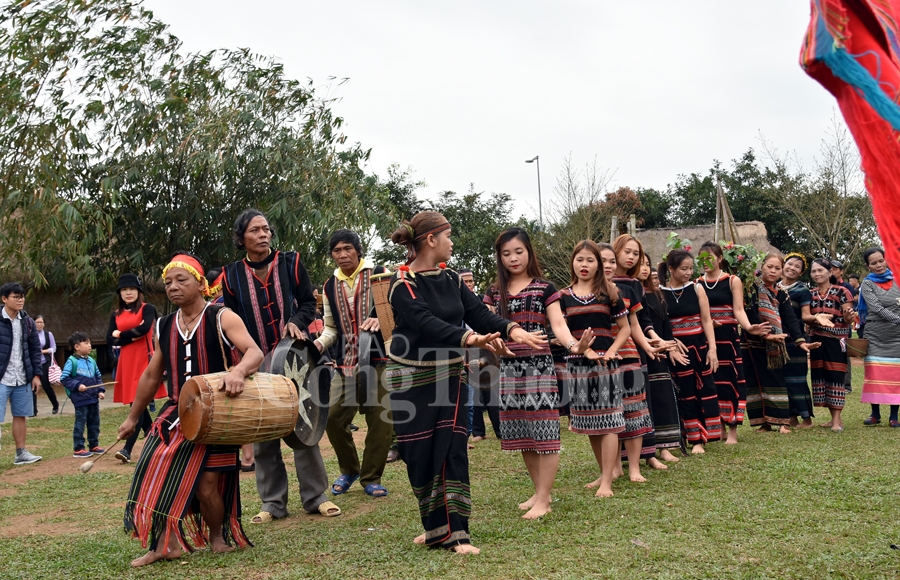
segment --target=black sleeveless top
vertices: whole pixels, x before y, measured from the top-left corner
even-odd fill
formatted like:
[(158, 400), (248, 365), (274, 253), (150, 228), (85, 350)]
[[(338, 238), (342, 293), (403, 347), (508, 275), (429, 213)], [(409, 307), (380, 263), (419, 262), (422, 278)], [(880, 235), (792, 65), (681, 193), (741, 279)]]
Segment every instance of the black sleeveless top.
[(700, 306), (695, 283), (692, 282), (682, 288), (674, 290), (667, 288), (661, 288), (667, 306), (667, 310), (672, 327), (673, 336), (681, 338), (685, 336), (694, 335), (703, 333), (700, 315)]
[(698, 284), (703, 284), (709, 305), (711, 318), (721, 324), (730, 324), (734, 325), (738, 324), (734, 314), (733, 305), (734, 298), (731, 288), (731, 274), (722, 274), (717, 282), (710, 284), (702, 277), (697, 280)]
[(200, 318), (200, 322), (189, 337), (183, 337), (176, 323), (176, 312), (159, 319), (157, 333), (167, 373), (167, 389), (170, 399), (177, 403), (181, 386), (193, 376), (227, 371), (226, 367), (234, 363), (231, 359), (226, 366), (225, 352), (232, 359), (232, 347), (225, 337), (220, 343), (217, 318), (224, 309), (222, 305), (208, 304)]

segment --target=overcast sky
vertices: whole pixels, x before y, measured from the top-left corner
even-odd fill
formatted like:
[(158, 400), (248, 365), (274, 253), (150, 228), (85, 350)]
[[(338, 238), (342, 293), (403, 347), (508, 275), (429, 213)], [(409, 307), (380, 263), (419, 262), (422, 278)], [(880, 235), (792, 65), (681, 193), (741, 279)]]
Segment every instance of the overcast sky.
[[(180, 37), (188, 51), (243, 47), (281, 59), (289, 76), (312, 79), (324, 94), (341, 98), (333, 109), (346, 120), (345, 133), (373, 150), (368, 171), (384, 176), (390, 163), (413, 167), (416, 178), (426, 181), (425, 196), (446, 190), (465, 192), (473, 182), (476, 191), (507, 192), (516, 202), (516, 213), (537, 214), (537, 169), (523, 161), (539, 154), (545, 212), (564, 158), (570, 154), (578, 167), (596, 158), (600, 166), (615, 172), (613, 186), (664, 188), (682, 173), (707, 172), (715, 158), (727, 163), (758, 143), (760, 133), (782, 152), (793, 151), (809, 166), (830, 123), (835, 100), (797, 65), (800, 45), (810, 15), (807, 0), (705, 1), (571, 1), (458, 0), (442, 3), (416, 1), (184, 0), (146, 0), (146, 5)], [(349, 78), (343, 85), (329, 83), (329, 77)]]

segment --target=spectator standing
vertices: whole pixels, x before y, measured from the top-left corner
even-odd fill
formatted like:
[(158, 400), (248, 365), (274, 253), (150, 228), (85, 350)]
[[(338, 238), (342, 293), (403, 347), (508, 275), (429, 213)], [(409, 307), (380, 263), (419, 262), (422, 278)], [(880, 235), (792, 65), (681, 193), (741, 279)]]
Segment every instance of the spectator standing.
[[(43, 315), (36, 315), (34, 320), (40, 342), (41, 354), (41, 385), (44, 391), (52, 405), (52, 414), (56, 415), (59, 411), (59, 403), (54, 390), (50, 382), (48, 373), (56, 351), (56, 345), (55, 338), (51, 332), (45, 330), (45, 321)], [(37, 393), (33, 391), (34, 416), (38, 414), (37, 403)]]
[[(13, 436), (16, 447), (14, 465), (29, 464), (41, 460), (41, 456), (33, 455), (25, 449), (26, 437), (26, 417), (34, 415), (32, 394), (40, 387), (40, 342), (38, 338), (35, 323), (24, 310), (25, 294), (24, 288), (18, 283), (6, 283), (0, 289), (0, 297), (4, 306), (0, 312), (0, 424), (5, 423), (6, 403), (10, 402), (13, 419)], [(28, 393), (29, 385), (32, 393)]]
[[(81, 458), (103, 453), (104, 449), (99, 446), (100, 423), (99, 400), (105, 398), (105, 387), (99, 386), (102, 382), (101, 374), (96, 362), (90, 355), (92, 347), (89, 337), (84, 332), (75, 332), (68, 338), (68, 342), (74, 353), (66, 362), (61, 375), (61, 380), (67, 391), (75, 409), (75, 420), (73, 432), (73, 457)], [(84, 434), (86, 426), (88, 435), (88, 447), (86, 450)]]

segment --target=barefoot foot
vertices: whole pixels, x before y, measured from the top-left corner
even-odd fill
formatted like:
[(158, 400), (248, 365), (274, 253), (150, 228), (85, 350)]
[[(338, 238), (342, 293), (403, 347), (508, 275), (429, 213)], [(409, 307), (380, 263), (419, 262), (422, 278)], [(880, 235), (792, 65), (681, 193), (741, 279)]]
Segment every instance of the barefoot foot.
[(779, 433), (782, 434), (787, 434), (791, 433), (791, 430), (787, 427), (783, 425), (779, 428)]
[(819, 427), (826, 428), (832, 428), (833, 426), (833, 421), (830, 421), (819, 425)]
[(171, 550), (167, 553), (163, 553), (158, 551), (151, 551), (136, 559), (131, 562), (131, 567), (142, 567), (156, 562), (162, 560), (172, 560), (180, 558), (182, 554), (182, 550), (179, 548), (176, 550)]
[(233, 546), (229, 546), (224, 540), (222, 536), (211, 538), (210, 543), (210, 548), (213, 553), (225, 553), (233, 551), (235, 549)]
[(551, 512), (552, 511), (550, 507), (549, 502), (545, 503), (541, 502), (542, 503), (537, 503), (527, 512), (521, 517), (524, 519), (536, 519), (541, 517)]
[(600, 487), (602, 478), (602, 476), (595, 480), (585, 485), (585, 488), (590, 489)]
[(453, 552), (457, 554), (475, 555), (480, 554), (480, 549), (470, 544), (458, 544), (449, 549)]
[(647, 459), (647, 463), (651, 468), (659, 470), (667, 470), (669, 466), (667, 466), (658, 459), (654, 457)]
[(413, 543), (419, 545), (424, 545), (426, 542), (426, 536), (424, 533), (414, 538)]
[(660, 452), (660, 460), (668, 462), (677, 462), (681, 459), (674, 455), (670, 452), (665, 449)]
[(535, 504), (537, 500), (536, 495), (533, 495), (526, 501), (519, 504), (518, 507), (521, 510), (530, 510)]
[(811, 418), (806, 418), (799, 424), (798, 428), (805, 429), (813, 427), (813, 424)]
[(772, 427), (771, 426), (767, 424), (762, 426), (757, 429), (757, 432), (768, 432), (772, 431)]
[(610, 486), (601, 485), (595, 494), (595, 497), (607, 498), (608, 497), (613, 497), (613, 492)]
[(619, 466), (613, 470), (612, 476), (613, 480), (617, 479), (625, 474), (624, 473), (624, 472), (620, 464), (620, 466)]
[(696, 444), (692, 447), (691, 452), (693, 454), (705, 454), (705, 450), (703, 445), (701, 444)]
[(646, 482), (646, 478), (641, 474), (639, 468), (633, 469), (629, 468), (629, 475), (630, 481), (637, 483), (641, 483)]

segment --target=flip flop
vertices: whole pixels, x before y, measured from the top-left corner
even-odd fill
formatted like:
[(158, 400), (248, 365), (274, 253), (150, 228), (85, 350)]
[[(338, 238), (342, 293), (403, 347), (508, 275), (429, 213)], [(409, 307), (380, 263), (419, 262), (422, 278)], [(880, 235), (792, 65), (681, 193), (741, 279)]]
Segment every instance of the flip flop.
[(345, 474), (341, 474), (334, 482), (331, 487), (331, 493), (334, 495), (340, 495), (346, 493), (352, 485), (359, 477), (359, 475), (352, 476)]
[(251, 524), (260, 524), (267, 523), (271, 522), (276, 519), (270, 512), (262, 511), (251, 519)]
[(325, 517), (335, 517), (341, 515), (342, 511), (337, 505), (330, 501), (326, 501), (319, 505), (317, 509), (320, 514)]
[(240, 468), (241, 472), (254, 472), (256, 469), (255, 461), (249, 465), (247, 465), (241, 464)]
[(387, 496), (389, 492), (385, 487), (380, 484), (370, 484), (366, 485), (364, 489), (366, 494), (373, 497), (383, 497)]

